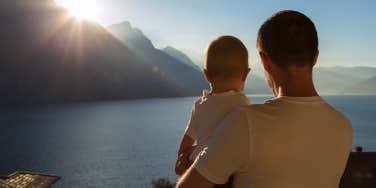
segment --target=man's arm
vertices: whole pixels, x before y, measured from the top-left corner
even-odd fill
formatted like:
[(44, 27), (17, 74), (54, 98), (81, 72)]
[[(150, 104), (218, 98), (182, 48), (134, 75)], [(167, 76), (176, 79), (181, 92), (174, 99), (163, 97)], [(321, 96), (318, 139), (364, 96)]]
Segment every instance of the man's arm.
[(176, 188), (210, 188), (214, 187), (215, 184), (211, 182), (204, 177), (195, 169), (191, 166), (178, 182), (176, 186)]

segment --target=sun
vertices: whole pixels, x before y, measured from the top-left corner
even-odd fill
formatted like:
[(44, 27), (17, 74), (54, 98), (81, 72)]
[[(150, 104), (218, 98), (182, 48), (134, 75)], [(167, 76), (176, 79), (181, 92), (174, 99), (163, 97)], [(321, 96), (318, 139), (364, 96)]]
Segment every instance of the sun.
[(55, 0), (56, 4), (63, 7), (67, 9), (69, 13), (69, 15), (77, 19), (78, 20), (89, 20), (98, 21), (99, 7), (96, 0)]

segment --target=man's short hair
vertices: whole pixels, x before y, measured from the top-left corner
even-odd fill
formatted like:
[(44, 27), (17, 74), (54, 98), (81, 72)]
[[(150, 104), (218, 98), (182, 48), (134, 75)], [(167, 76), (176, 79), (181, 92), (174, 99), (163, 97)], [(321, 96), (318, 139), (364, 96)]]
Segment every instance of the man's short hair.
[(210, 43), (207, 49), (206, 54), (206, 59), (204, 69), (206, 69), (208, 76), (212, 79), (221, 78), (230, 79), (239, 76), (243, 73), (248, 70), (248, 52), (245, 46), (240, 40), (235, 37), (231, 36), (221, 36)]
[(316, 29), (314, 23), (306, 16), (300, 12), (290, 10), (280, 11), (271, 16), (268, 20), (264, 22), (258, 32), (257, 41), (257, 49), (268, 56), (274, 64), (278, 65), (281, 67), (285, 67), (289, 65), (295, 65), (299, 66), (312, 65), (315, 60), (315, 57), (318, 51), (318, 38)]

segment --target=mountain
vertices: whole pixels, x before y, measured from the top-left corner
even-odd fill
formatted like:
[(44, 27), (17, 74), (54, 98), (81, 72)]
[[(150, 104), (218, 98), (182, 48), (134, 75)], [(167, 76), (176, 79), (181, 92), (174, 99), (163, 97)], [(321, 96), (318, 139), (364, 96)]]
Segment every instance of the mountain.
[(130, 48), (131, 51), (137, 55), (137, 57), (141, 59), (149, 65), (153, 67), (153, 70), (160, 72), (167, 78), (182, 92), (187, 95), (200, 95), (203, 89), (209, 87), (205, 79), (200, 70), (191, 64), (189, 58), (182, 61), (184, 55), (180, 52), (174, 52), (180, 54), (179, 57), (175, 57), (175, 55), (168, 55), (165, 51), (155, 48), (150, 40), (138, 29), (131, 26), (129, 22), (124, 22), (112, 25), (107, 28), (115, 37), (121, 41)]
[(196, 51), (186, 49), (182, 51), (186, 54), (187, 54), (192, 61), (201, 68), (203, 68), (204, 67), (205, 55), (201, 53), (196, 52)]
[[(368, 94), (372, 92), (373, 87), (371, 83), (376, 75), (376, 67), (347, 67), (338, 66), (334, 67), (314, 67), (313, 77), (316, 88), (319, 93), (337, 93), (341, 94), (346, 93), (351, 93)], [(245, 85), (245, 92), (249, 94), (270, 94), (270, 90), (267, 86), (261, 69), (256, 69), (252, 70), (249, 76)]]
[(244, 92), (247, 94), (271, 94), (271, 92), (269, 88), (266, 83), (265, 78), (260, 75), (250, 74), (247, 79), (245, 86)]
[[(186, 96), (191, 93), (179, 89), (181, 84), (174, 83), (173, 79), (165, 76), (164, 72), (155, 70), (158, 65), (153, 66), (133, 52), (133, 50), (114, 37), (104, 28), (98, 24), (86, 21), (80, 22), (68, 17), (66, 10), (55, 6), (50, 0), (2, 0), (0, 4), (0, 20), (2, 27), (0, 34), (0, 103), (30, 103), (34, 104), (85, 101), (108, 99), (125, 99), (159, 97), (171, 97)], [(183, 66), (176, 74), (181, 74), (179, 71), (183, 72), (187, 69)], [(199, 76), (190, 74), (192, 71), (186, 71), (191, 76)]]
[[(316, 86), (319, 92), (332, 93), (342, 93), (345, 89), (350, 87), (356, 84), (366, 80), (376, 75), (376, 68), (372, 67), (345, 67), (337, 66), (335, 67), (318, 67), (314, 69), (314, 73), (313, 75)], [(364, 92), (361, 89), (359, 92), (360, 93)]]
[(130, 23), (131, 22), (125, 21), (118, 24), (115, 24), (107, 27), (107, 28), (113, 35), (127, 46), (133, 51), (136, 53), (142, 54), (146, 51), (151, 51), (156, 50), (150, 39), (146, 37), (140, 29), (136, 28), (132, 28), (132, 27)]
[(376, 94), (376, 76), (375, 76), (371, 78), (353, 85), (347, 88), (345, 88), (344, 93), (359, 94)]
[(198, 70), (201, 71), (200, 67), (193, 62), (187, 55), (180, 51), (170, 46), (168, 46), (163, 49), (163, 50), (165, 53), (178, 60), (193, 68)]

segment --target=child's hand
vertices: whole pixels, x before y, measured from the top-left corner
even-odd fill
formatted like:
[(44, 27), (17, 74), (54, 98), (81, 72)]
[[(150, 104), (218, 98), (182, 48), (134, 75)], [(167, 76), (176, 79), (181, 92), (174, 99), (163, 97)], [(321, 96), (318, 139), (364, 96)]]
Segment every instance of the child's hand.
[(175, 165), (175, 171), (178, 176), (182, 176), (188, 168), (192, 165), (193, 161), (190, 160), (190, 156), (195, 148), (197, 147), (195, 146), (191, 146), (191, 147), (184, 151), (180, 154), (179, 155)]
[(183, 153), (184, 154), (180, 154), (177, 161), (176, 160), (175, 171), (178, 176), (179, 176), (183, 175), (188, 168), (192, 165), (193, 161), (192, 162), (189, 158), (189, 154), (188, 156)]
[(189, 158), (192, 153), (196, 147), (197, 146), (190, 146), (190, 147), (180, 153), (176, 162), (175, 167), (175, 172), (178, 176), (182, 176), (188, 168), (192, 165), (193, 161), (192, 162)]

